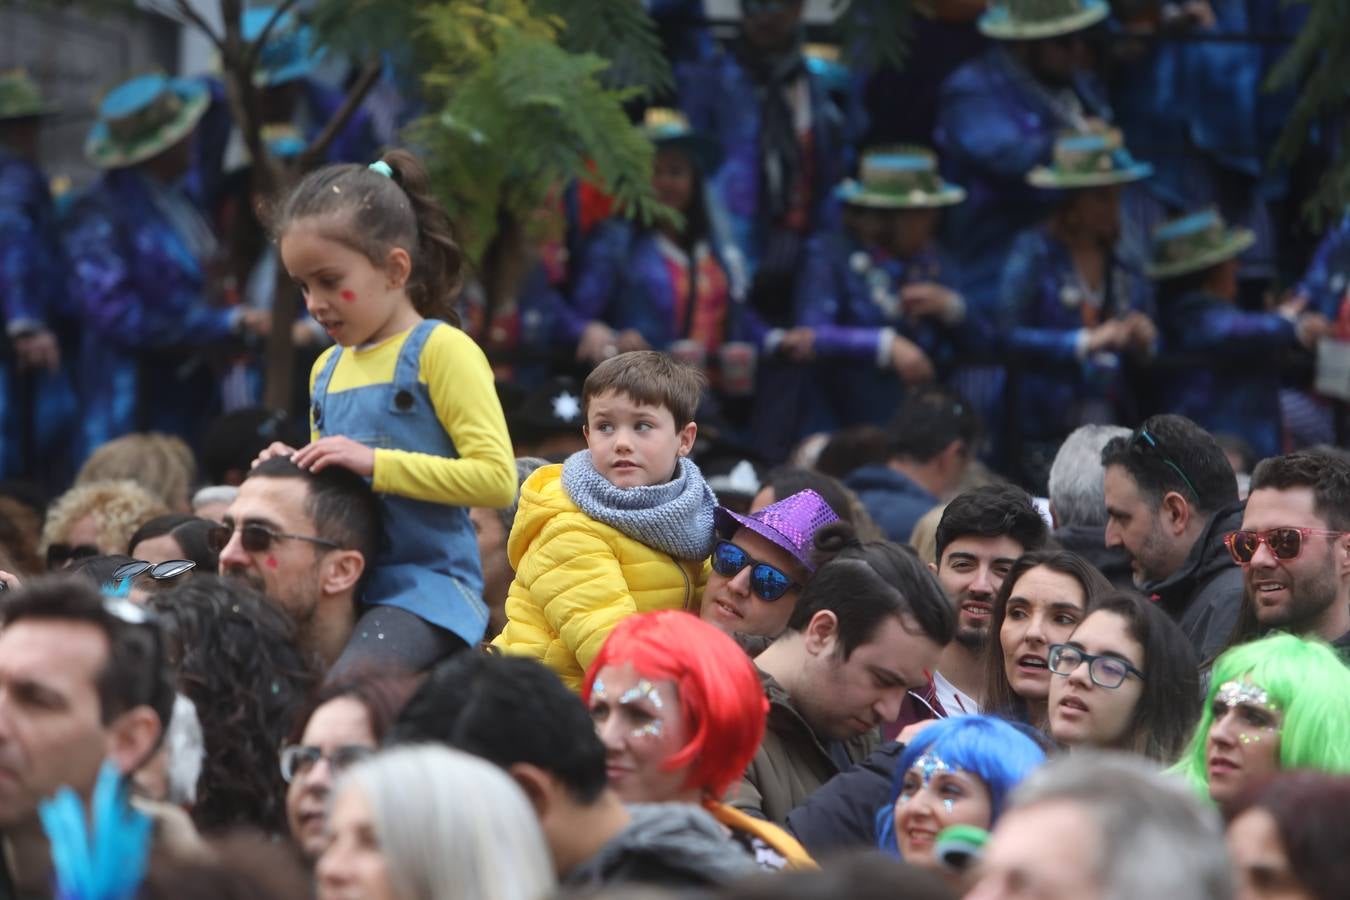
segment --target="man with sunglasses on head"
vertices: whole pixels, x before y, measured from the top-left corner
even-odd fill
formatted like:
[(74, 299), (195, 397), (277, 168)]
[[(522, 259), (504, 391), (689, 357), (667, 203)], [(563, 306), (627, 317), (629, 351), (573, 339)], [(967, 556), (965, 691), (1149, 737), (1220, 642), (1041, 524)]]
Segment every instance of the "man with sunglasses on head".
[[(315, 473), (298, 468), (289, 457), (273, 457), (253, 468), (218, 529), (209, 536), (210, 548), (219, 553), (219, 569), (224, 576), (242, 579), (282, 608), (296, 622), (301, 649), (324, 670), (332, 667), (354, 636), (362, 583), (378, 548), (381, 532), (378, 502), (364, 479), (338, 466)], [(402, 637), (391, 632), (382, 638), (394, 643)]]
[(89, 804), (102, 766), (107, 761), (126, 779), (147, 762), (157, 749), (174, 704), (173, 680), (152, 614), (122, 599), (109, 599), (81, 577), (62, 575), (35, 579), (22, 588), (0, 593), (0, 845), (0, 897), (52, 897), (51, 852), (38, 813), (38, 804), (66, 785), (84, 801)]
[(1266, 459), (1256, 466), (1240, 529), (1226, 537), (1233, 560), (1240, 566), (1245, 594), (1231, 644), (1244, 643), (1276, 628), (1299, 636), (1327, 640), (1350, 664), (1350, 462), (1329, 453), (1302, 452)]
[(742, 515), (718, 506), (714, 517), (718, 540), (714, 548), (700, 611), (701, 618), (731, 635), (776, 638), (786, 627), (806, 580), (816, 569), (818, 561), (813, 556), (812, 543), (816, 530), (840, 519), (817, 492), (805, 489), (749, 515)]
[(1107, 518), (1105, 546), (1123, 548), (1128, 555), (1136, 587), (1153, 597), (1181, 626), (1202, 659), (1210, 658), (1225, 646), (1236, 621), (1243, 591), (1242, 572), (1234, 565), (1223, 537), (1241, 526), (1243, 507), (1238, 498), (1236, 478), (1225, 454), (1209, 433), (1188, 418), (1175, 415), (1152, 416), (1129, 436), (1111, 439), (1101, 451)]

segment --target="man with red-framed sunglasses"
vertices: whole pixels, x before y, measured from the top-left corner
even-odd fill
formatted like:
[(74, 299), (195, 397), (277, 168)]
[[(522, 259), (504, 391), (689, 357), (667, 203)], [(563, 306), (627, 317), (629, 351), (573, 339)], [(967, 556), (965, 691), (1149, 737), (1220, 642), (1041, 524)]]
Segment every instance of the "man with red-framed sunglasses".
[(1243, 568), (1244, 598), (1231, 644), (1242, 643), (1275, 629), (1328, 641), (1350, 663), (1350, 462), (1328, 453), (1300, 452), (1264, 460), (1255, 468), (1241, 528), (1227, 536), (1225, 542), (1235, 562)]

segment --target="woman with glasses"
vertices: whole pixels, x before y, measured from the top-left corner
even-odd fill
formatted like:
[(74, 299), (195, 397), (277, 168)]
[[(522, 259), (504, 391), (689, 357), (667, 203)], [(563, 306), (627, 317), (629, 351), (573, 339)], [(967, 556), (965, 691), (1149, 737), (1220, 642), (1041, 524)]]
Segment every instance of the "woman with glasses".
[(290, 834), (302, 856), (312, 864), (325, 847), (328, 808), (333, 785), (346, 769), (373, 753), (384, 739), (418, 681), (404, 674), (369, 674), (325, 684), (306, 713), (299, 717), (291, 740), (280, 754), (280, 773), (286, 784), (286, 816)]
[(889, 797), (876, 816), (876, 846), (884, 852), (925, 868), (940, 867), (935, 850), (938, 836), (948, 827), (964, 825), (987, 831), (993, 827), (1014, 787), (1045, 761), (1045, 752), (1024, 728), (992, 716), (970, 715), (936, 721), (919, 733), (905, 748), (896, 767)]
[(1051, 645), (1064, 642), (1095, 607), (1096, 598), (1113, 590), (1104, 576), (1081, 556), (1065, 551), (1036, 551), (1022, 555), (1011, 567), (993, 603), (990, 634), (997, 638), (987, 654), (983, 710), (1045, 730), (1049, 723), (1049, 693), (1052, 677), (1048, 660)]
[(811, 489), (795, 493), (746, 516), (719, 506), (714, 516), (718, 540), (714, 548), (700, 611), (700, 618), (729, 634), (753, 635), (774, 638), (785, 629), (805, 581), (816, 569), (820, 560), (813, 556), (813, 540), (818, 530), (840, 519), (822, 496)]
[(628, 803), (685, 803), (703, 806), (764, 868), (813, 867), (810, 857), (795, 839), (773, 824), (747, 816), (722, 802), (729, 788), (739, 780), (758, 749), (766, 727), (768, 704), (756, 668), (734, 642), (718, 629), (681, 610), (669, 610), (627, 617), (614, 628), (589, 669), (581, 692), (605, 749), (610, 786)]
[(1197, 654), (1183, 632), (1160, 608), (1136, 593), (1118, 590), (1096, 599), (1093, 610), (1064, 642), (1051, 645), (1047, 662), (1052, 675), (1049, 690), (1049, 722), (1051, 735), (1063, 746), (1119, 749), (1142, 755), (1165, 765), (1175, 762), (1189, 739), (1200, 713), (1200, 686)]
[(1247, 793), (1280, 770), (1305, 769), (1336, 774), (1350, 771), (1350, 671), (1325, 643), (1279, 634), (1226, 650), (1215, 662), (1210, 673), (1210, 684), (1197, 729), (1174, 770), (1229, 814)]

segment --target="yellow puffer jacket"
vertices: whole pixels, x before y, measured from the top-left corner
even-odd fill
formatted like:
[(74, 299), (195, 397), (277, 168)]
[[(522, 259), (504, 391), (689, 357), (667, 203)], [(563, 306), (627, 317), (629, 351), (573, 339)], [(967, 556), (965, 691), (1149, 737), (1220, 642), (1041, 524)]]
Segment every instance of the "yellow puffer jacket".
[(550, 465), (536, 470), (522, 486), (520, 504), (507, 545), (508, 560), (516, 573), (506, 600), (507, 626), (492, 643), (506, 653), (537, 658), (559, 675), (570, 688), (579, 692), (586, 670), (617, 622), (634, 613), (671, 609), (697, 611), (706, 572), (706, 562), (681, 561), (637, 541), (581, 512), (562, 488), (562, 465)]

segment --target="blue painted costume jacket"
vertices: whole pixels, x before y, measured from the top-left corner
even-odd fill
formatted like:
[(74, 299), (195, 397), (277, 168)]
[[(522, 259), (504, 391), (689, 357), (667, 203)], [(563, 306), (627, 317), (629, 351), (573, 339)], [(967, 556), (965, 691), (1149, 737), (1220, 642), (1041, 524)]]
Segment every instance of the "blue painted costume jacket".
[[(761, 101), (756, 83), (740, 61), (731, 52), (722, 52), (704, 61), (680, 66), (677, 72), (681, 105), (694, 129), (715, 137), (722, 148), (725, 160), (710, 182), (729, 220), (731, 236), (745, 258), (750, 274), (756, 269), (771, 222), (760, 197), (762, 175), (760, 145)], [(821, 79), (804, 68), (811, 113), (809, 182), (811, 206), (807, 234), (828, 224), (833, 215), (832, 189), (845, 176), (849, 150), (843, 138), (845, 123)]]
[(1060, 440), (1079, 425), (1095, 421), (1116, 421), (1126, 386), (1118, 353), (1101, 353), (1084, 359), (1079, 352), (1080, 330), (1135, 310), (1150, 315), (1151, 287), (1144, 275), (1114, 255), (1109, 262), (1104, 296), (1094, 303), (1079, 281), (1069, 250), (1044, 227), (1022, 233), (1014, 244), (1003, 273), (999, 313), (999, 329), (1009, 351), (1026, 358), (1027, 367), (1020, 384), (1020, 423), (1026, 439)]
[[(610, 219), (596, 228), (586, 249), (573, 294), (573, 307), (582, 327), (590, 321), (601, 320), (616, 330), (635, 329), (655, 348), (665, 349), (685, 336), (676, 314), (678, 307), (675, 287), (662, 251), (660, 234), (623, 219)], [(748, 341), (762, 346), (768, 330), (754, 312), (737, 296), (740, 289), (735, 283), (740, 278), (714, 243), (710, 241), (715, 262), (729, 285), (724, 331), (716, 343), (727, 341)]]
[(153, 197), (157, 188), (136, 168), (109, 171), (77, 200), (64, 227), (64, 243), (70, 266), (70, 291), (81, 303), (87, 328), (83, 350), (84, 449), (86, 453), (108, 440), (135, 430), (162, 430), (190, 438), (216, 407), (215, 379), (201, 353), (202, 348), (232, 334), (233, 312), (209, 306), (205, 299), (207, 287), (204, 263)]
[(955, 289), (954, 270), (934, 247), (907, 261), (870, 253), (850, 235), (840, 232), (811, 239), (797, 292), (795, 325), (813, 328), (815, 354), (823, 359), (818, 375), (824, 389), (818, 400), (832, 412), (835, 428), (862, 423), (885, 424), (903, 399), (904, 384), (892, 368), (879, 368), (887, 328), (917, 344), (939, 368), (960, 349), (980, 350), (992, 338), (992, 329), (982, 317), (969, 317), (955, 325), (905, 316), (899, 305), (899, 291), (908, 283), (933, 282)]
[[(1198, 365), (1167, 376), (1168, 382), (1161, 391), (1165, 411), (1188, 416), (1213, 434), (1236, 434), (1250, 443), (1259, 458), (1280, 454), (1282, 450), (1279, 397), (1280, 379), (1275, 366), (1223, 367)], [(1294, 323), (1276, 313), (1247, 312), (1202, 291), (1194, 291), (1169, 302), (1159, 301), (1160, 323), (1165, 348), (1171, 353), (1206, 353), (1239, 360), (1270, 359), (1275, 353), (1298, 346)]]
[[(1350, 309), (1345, 301), (1350, 291), (1350, 214), (1348, 214), (1327, 233), (1319, 244), (1310, 264), (1298, 286), (1298, 293), (1309, 298), (1309, 307), (1335, 321), (1344, 316), (1350, 319)], [(1337, 325), (1350, 325), (1349, 321)]]
[(1058, 96), (1035, 80), (1004, 48), (996, 46), (957, 70), (942, 87), (935, 140), (946, 178), (968, 190), (967, 200), (944, 214), (943, 239), (962, 271), (967, 299), (975, 310), (991, 310), (997, 302), (1000, 274), (1017, 233), (1044, 220), (1058, 200), (1055, 192), (1040, 190), (1025, 183), (1025, 176), (1034, 166), (1051, 161), (1054, 139), (1081, 117), (1110, 118), (1109, 110), (1096, 84), (1087, 76), (1078, 76), (1071, 90)]
[(32, 372), (32, 422), (27, 422), (16, 374), (11, 358), (0, 359), (0, 477), (15, 477), (29, 460), (23, 459), (23, 429), (32, 426), (32, 453), (48, 455), (62, 443), (64, 429), (71, 426), (74, 415), (74, 398), (67, 375), (74, 362), (73, 331), (77, 317), (73, 314), (64, 282), (65, 266), (62, 258), (53, 203), (44, 174), (30, 162), (0, 147), (0, 307), (3, 311), (6, 336), (47, 329), (63, 339), (62, 373)]

